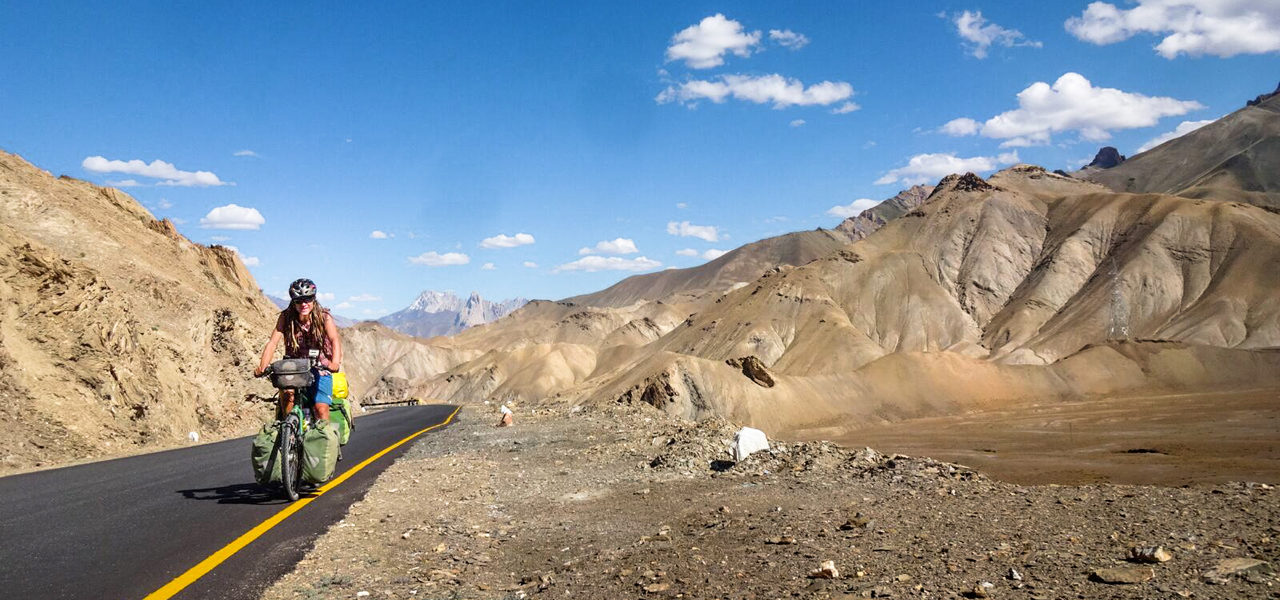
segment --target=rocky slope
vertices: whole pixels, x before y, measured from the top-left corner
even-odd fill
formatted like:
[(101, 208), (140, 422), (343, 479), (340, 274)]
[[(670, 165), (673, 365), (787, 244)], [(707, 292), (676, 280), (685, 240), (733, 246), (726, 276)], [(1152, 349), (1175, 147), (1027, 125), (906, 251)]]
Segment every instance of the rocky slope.
[[(1280, 215), (1247, 204), (1205, 201), (1165, 195), (1115, 194), (1097, 185), (1021, 164), (984, 180), (973, 175), (946, 177), (922, 205), (862, 240), (803, 265), (774, 268), (747, 286), (685, 304), (638, 303), (627, 309), (583, 307), (574, 303), (543, 303), (452, 340), (457, 348), (485, 349), (484, 355), (424, 384), (425, 393), (445, 399), (542, 400), (556, 397), (573, 402), (644, 402), (687, 417), (719, 415), (775, 433), (809, 436), (838, 434), (840, 426), (952, 413), (1032, 398), (1059, 399), (1143, 389), (1200, 389), (1213, 386), (1280, 386), (1280, 311), (1272, 301), (1280, 281), (1263, 275), (1280, 269)], [(762, 365), (775, 385), (764, 386), (738, 366), (748, 356)]]
[(847, 240), (844, 234), (820, 229), (815, 231), (792, 233), (765, 239), (742, 246), (716, 259), (695, 267), (669, 270), (629, 277), (602, 291), (569, 298), (565, 300), (574, 304), (604, 307), (623, 307), (639, 302), (669, 299), (676, 295), (695, 297), (705, 294), (717, 295), (735, 285), (753, 280), (769, 269), (778, 265), (799, 265), (827, 254), (845, 244)]
[(1280, 95), (1262, 95), (1253, 103), (1213, 123), (1130, 158), (1114, 168), (1090, 171), (1086, 177), (1119, 192), (1172, 194), (1192, 198), (1241, 201), (1280, 210), (1280, 171), (1275, 168), (1280, 162)]
[(925, 202), (933, 190), (934, 186), (920, 185), (915, 185), (898, 193), (894, 196), (861, 213), (842, 222), (836, 227), (836, 231), (840, 232), (846, 235), (850, 241), (857, 241), (870, 235), (890, 221), (910, 212)]
[(495, 302), (483, 299), (479, 294), (474, 292), (465, 300), (450, 292), (425, 291), (408, 307), (379, 319), (378, 322), (396, 331), (409, 335), (425, 338), (453, 335), (467, 328), (497, 320), (528, 303), (526, 299), (518, 298)]
[[(1280, 504), (1275, 486), (1255, 483), (1225, 483), (1183, 488), (1117, 485), (1027, 486), (998, 482), (961, 465), (824, 443), (784, 443), (734, 464), (725, 448), (734, 429), (716, 418), (697, 424), (672, 420), (650, 410), (518, 411), (515, 427), (492, 428), (493, 413), (467, 407), (456, 424), (425, 437), (385, 472), (367, 495), (322, 537), (304, 560), (262, 596), (268, 600), (304, 598), (657, 598), (1018, 598), (1038, 600), (1065, 598), (1274, 598)], [(1143, 563), (1129, 557), (1134, 550), (1159, 547), (1164, 562)], [(835, 569), (830, 578), (811, 575), (827, 560)]]
[(56, 178), (12, 154), (0, 152), (0, 394), (6, 399), (0, 411), (0, 471), (6, 472), (183, 443), (193, 431), (203, 440), (244, 432), (264, 416), (265, 406), (244, 401), (246, 394), (265, 391), (261, 382), (251, 381), (251, 370), (276, 313), (234, 251), (191, 243), (167, 221), (158, 221), (126, 193), (69, 178)]

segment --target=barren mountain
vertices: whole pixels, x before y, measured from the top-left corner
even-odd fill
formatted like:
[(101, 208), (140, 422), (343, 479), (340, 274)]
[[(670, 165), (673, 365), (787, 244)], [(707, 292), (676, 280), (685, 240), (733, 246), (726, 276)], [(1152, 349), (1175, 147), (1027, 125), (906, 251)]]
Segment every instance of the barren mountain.
[(900, 192), (896, 195), (853, 217), (848, 218), (836, 227), (836, 231), (843, 233), (853, 242), (864, 238), (873, 233), (889, 221), (897, 218), (913, 210), (925, 202), (933, 190), (934, 186), (916, 185)]
[(485, 300), (475, 291), (465, 300), (450, 292), (425, 291), (408, 307), (382, 318), (378, 322), (404, 334), (425, 338), (455, 334), (467, 328), (497, 320), (527, 303), (526, 299), (518, 298), (495, 302)]
[(1280, 138), (1280, 95), (1272, 94), (1208, 125), (1130, 158), (1114, 168), (1090, 171), (1084, 176), (1115, 191), (1124, 192), (1173, 194), (1185, 197), (1247, 202), (1270, 208), (1280, 208)]
[(181, 443), (194, 431), (204, 440), (244, 432), (266, 414), (265, 405), (245, 403), (245, 394), (264, 391), (261, 382), (251, 382), (251, 370), (276, 313), (233, 250), (190, 243), (167, 221), (158, 221), (126, 193), (69, 178), (56, 178), (12, 154), (0, 152), (0, 394), (6, 399), (0, 413), (0, 470), (10, 471)]
[[(888, 223), (872, 235), (801, 266), (776, 267), (746, 286), (686, 307), (639, 302), (626, 309), (582, 307), (572, 303), (536, 303), (507, 319), (451, 340), (459, 348), (487, 349), (482, 357), (458, 365), (423, 388), (434, 396), (451, 399), (538, 400), (557, 396), (575, 402), (644, 402), (690, 418), (714, 414), (790, 435), (830, 435), (857, 424), (964, 411), (1029, 399), (1071, 398), (1141, 389), (1173, 390), (1280, 384), (1280, 308), (1273, 303), (1280, 281), (1264, 274), (1280, 272), (1280, 216), (1252, 205), (1151, 194), (1117, 194), (1093, 184), (1021, 164), (984, 180), (971, 174), (945, 178), (922, 206)], [(643, 310), (666, 309), (660, 318), (636, 321)]]
[(691, 297), (707, 293), (721, 293), (736, 284), (754, 280), (766, 270), (778, 265), (798, 265), (822, 256), (845, 244), (847, 240), (843, 234), (821, 229), (815, 231), (797, 232), (760, 240), (740, 247), (716, 259), (695, 267), (668, 270), (630, 277), (602, 291), (568, 298), (567, 303), (606, 307), (620, 307), (643, 301), (665, 299), (677, 294), (685, 294)]

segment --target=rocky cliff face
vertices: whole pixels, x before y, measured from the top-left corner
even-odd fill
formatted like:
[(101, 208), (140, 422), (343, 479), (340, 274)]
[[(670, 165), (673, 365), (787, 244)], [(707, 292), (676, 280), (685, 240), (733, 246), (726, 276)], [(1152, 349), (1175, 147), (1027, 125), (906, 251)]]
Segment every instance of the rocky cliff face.
[(856, 241), (867, 237), (888, 222), (910, 212), (925, 202), (934, 189), (934, 186), (922, 185), (916, 185), (902, 191), (890, 198), (856, 216), (848, 218), (836, 227), (836, 231), (845, 234), (850, 241)]
[(1090, 163), (1086, 166), (1087, 168), (1108, 169), (1117, 166), (1125, 161), (1126, 157), (1120, 154), (1116, 147), (1106, 146), (1101, 148)]
[[(1250, 205), (1153, 194), (1118, 194), (1092, 183), (1021, 164), (984, 179), (971, 174), (945, 177), (925, 202), (864, 238), (800, 266), (776, 266), (743, 287), (690, 303), (640, 302), (623, 308), (589, 307), (571, 302), (533, 304), (504, 321), (474, 329), (449, 341), (454, 347), (485, 351), (423, 384), (436, 397), (458, 400), (483, 398), (502, 401), (647, 402), (673, 414), (696, 418), (714, 414), (776, 433), (833, 432), (851, 424), (950, 413), (1032, 398), (1054, 399), (1137, 390), (1177, 390), (1280, 384), (1280, 310), (1269, 299), (1280, 293), (1280, 280), (1265, 275), (1280, 266), (1280, 215)], [(752, 369), (742, 368), (742, 357), (751, 357)]]
[(245, 402), (247, 393), (268, 393), (269, 385), (251, 379), (251, 371), (272, 324), (275, 311), (233, 250), (190, 243), (167, 221), (158, 221), (126, 193), (68, 178), (56, 178), (12, 154), (0, 152), (0, 395), (6, 399), (0, 411), (0, 473), (183, 443), (193, 431), (203, 440), (245, 433), (270, 412), (265, 404)]
[(465, 300), (450, 292), (425, 291), (407, 308), (382, 318), (378, 322), (404, 334), (425, 338), (452, 335), (470, 327), (495, 321), (529, 302), (522, 298), (493, 302), (484, 299), (475, 291)]

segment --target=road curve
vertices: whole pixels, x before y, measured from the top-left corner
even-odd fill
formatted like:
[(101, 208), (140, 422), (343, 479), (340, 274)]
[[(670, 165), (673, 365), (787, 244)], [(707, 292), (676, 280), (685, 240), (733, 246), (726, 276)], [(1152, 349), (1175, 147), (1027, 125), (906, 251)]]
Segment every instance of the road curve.
[[(144, 598), (290, 505), (281, 498), (253, 482), (249, 437), (234, 440), (64, 468), (0, 478), (0, 596), (31, 599)], [(342, 517), (349, 505), (363, 496), (371, 482), (411, 444), (405, 444), (374, 461), (279, 523), (173, 597), (234, 599), (257, 598), (267, 586), (290, 569), (329, 525)], [(431, 405), (390, 409), (360, 418), (339, 466), (339, 474), (414, 433), (446, 421), (457, 407)]]

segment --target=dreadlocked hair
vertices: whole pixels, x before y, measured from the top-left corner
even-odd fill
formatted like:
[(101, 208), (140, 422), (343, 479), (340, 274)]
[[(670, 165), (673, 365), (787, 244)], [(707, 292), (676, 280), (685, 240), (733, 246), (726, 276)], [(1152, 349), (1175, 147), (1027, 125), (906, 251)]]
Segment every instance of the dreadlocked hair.
[[(326, 333), (325, 328), (324, 316), (328, 311), (321, 306), (318, 300), (313, 300), (313, 308), (308, 318), (309, 322), (309, 330), (301, 332), (309, 338), (309, 348), (323, 348)], [(285, 310), (286, 314), (287, 331), (285, 337), (286, 351), (292, 353), (298, 350), (297, 344), (300, 315), (297, 308), (297, 304), (291, 302)]]

